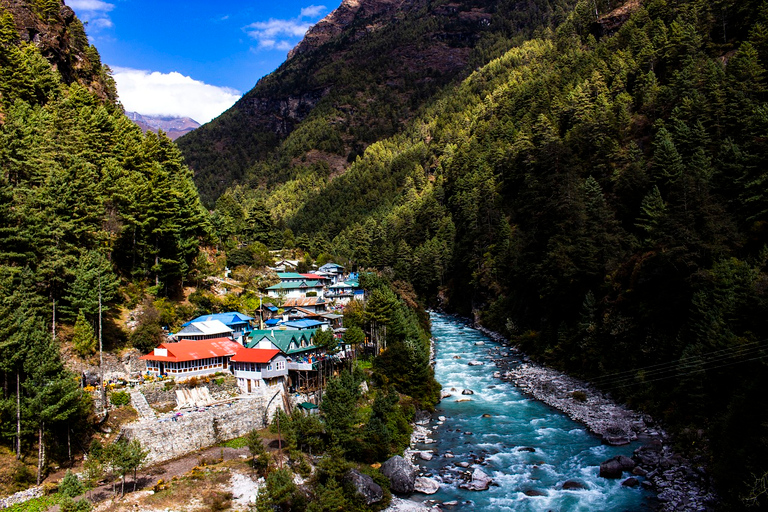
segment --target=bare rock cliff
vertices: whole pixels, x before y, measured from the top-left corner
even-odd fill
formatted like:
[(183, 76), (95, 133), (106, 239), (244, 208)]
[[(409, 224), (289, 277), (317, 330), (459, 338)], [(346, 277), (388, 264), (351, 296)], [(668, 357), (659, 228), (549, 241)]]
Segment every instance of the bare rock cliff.
[(402, 8), (404, 4), (411, 3), (406, 0), (343, 0), (342, 4), (335, 10), (308, 30), (304, 38), (288, 55), (289, 60), (295, 56), (317, 48), (343, 32), (357, 18), (365, 18), (389, 12), (394, 12)]

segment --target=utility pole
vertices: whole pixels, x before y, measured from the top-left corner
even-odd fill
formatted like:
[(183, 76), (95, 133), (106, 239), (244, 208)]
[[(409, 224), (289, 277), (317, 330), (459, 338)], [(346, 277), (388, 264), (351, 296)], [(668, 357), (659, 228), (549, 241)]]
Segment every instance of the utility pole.
[(99, 327), (99, 343), (100, 365), (100, 383), (101, 389), (102, 409), (104, 414), (106, 414), (106, 391), (104, 385), (103, 355), (102, 330), (102, 301), (101, 278), (101, 270), (99, 267), (98, 284), (98, 291)]

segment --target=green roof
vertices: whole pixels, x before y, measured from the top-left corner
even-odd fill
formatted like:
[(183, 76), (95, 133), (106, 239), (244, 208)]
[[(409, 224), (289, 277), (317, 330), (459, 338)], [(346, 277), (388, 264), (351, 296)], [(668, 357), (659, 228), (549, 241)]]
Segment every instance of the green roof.
[(304, 288), (315, 288), (322, 287), (319, 281), (306, 280), (301, 282), (292, 282), (288, 283), (282, 282), (272, 286), (265, 289), (269, 290), (291, 289)]
[(277, 273), (278, 277), (281, 279), (301, 279), (302, 281), (306, 277), (299, 273), (289, 272), (283, 272), (281, 273)]
[(293, 349), (289, 349), (291, 342), (296, 342), (296, 346), (300, 345), (301, 337), (305, 338), (308, 343), (317, 330), (313, 329), (299, 331), (295, 330), (255, 330), (250, 333), (251, 341), (247, 343), (247, 348), (253, 348), (265, 337), (277, 347), (286, 355), (297, 354), (316, 349), (316, 345), (310, 345)]

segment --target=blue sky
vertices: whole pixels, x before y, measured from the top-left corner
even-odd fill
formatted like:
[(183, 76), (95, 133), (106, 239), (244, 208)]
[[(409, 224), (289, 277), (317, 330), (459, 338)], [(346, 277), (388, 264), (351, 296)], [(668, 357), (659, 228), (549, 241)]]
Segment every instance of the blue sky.
[(221, 113), (255, 85), (258, 80), (278, 67), (285, 59), (289, 50), (299, 42), (307, 29), (337, 7), (340, 0), (321, 1), (279, 0), (158, 1), (138, 0), (64, 0), (86, 24), (86, 32), (99, 51), (103, 62), (113, 69), (121, 101), (127, 110), (152, 115), (184, 115), (204, 123)]

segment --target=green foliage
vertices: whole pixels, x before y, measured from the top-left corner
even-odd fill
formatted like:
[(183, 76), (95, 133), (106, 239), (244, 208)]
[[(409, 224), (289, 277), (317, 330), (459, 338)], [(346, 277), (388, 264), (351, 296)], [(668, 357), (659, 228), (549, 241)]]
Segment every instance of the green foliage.
[(75, 501), (71, 497), (67, 497), (62, 500), (60, 507), (61, 512), (90, 512), (93, 507), (90, 501), (86, 499), (83, 499)]
[(91, 355), (95, 352), (97, 344), (96, 336), (92, 327), (85, 317), (81, 308), (78, 314), (74, 329), (72, 342), (76, 352), (82, 357), (86, 357)]
[(110, 403), (118, 407), (128, 405), (132, 402), (131, 401), (130, 394), (126, 391), (115, 391), (110, 394)]
[(64, 477), (59, 485), (58, 492), (64, 496), (72, 498), (79, 496), (85, 492), (85, 488), (82, 482), (78, 478), (77, 476), (70, 471), (67, 471)]
[(293, 511), (300, 512), (306, 509), (306, 496), (301, 492), (293, 481), (293, 476), (290, 470), (286, 469), (279, 469), (272, 472), (267, 476), (265, 486), (261, 489), (257, 498), (256, 506), (256, 510), (260, 512), (282, 511), (286, 512)]
[(357, 381), (350, 372), (343, 370), (340, 375), (329, 380), (320, 407), (323, 417), (327, 433), (332, 444), (341, 447), (349, 447), (349, 443), (352, 438), (355, 421), (355, 412), (357, 399), (360, 393)]

